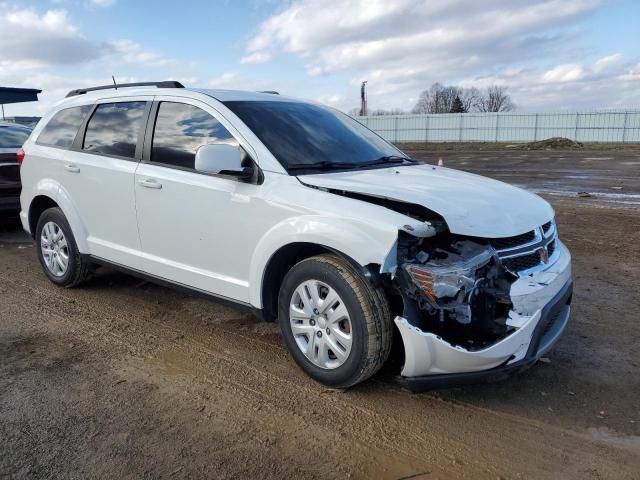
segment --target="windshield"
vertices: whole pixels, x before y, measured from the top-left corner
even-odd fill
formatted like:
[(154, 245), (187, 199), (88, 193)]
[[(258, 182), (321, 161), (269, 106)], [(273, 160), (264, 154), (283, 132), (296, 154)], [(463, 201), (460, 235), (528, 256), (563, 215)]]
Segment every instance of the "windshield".
[(409, 160), (402, 152), (350, 117), (337, 111), (317, 105), (297, 102), (275, 101), (229, 101), (224, 104), (233, 111), (257, 136), (289, 173), (311, 173), (319, 171), (385, 166), (389, 163), (402, 163)]
[(25, 127), (19, 126), (0, 126), (0, 148), (20, 148), (28, 138), (31, 132), (31, 130)]

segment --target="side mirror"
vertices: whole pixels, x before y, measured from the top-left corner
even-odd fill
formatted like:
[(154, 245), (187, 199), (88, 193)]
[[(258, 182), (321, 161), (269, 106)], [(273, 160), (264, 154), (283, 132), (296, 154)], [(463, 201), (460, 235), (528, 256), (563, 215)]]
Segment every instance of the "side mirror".
[(226, 144), (209, 144), (200, 146), (196, 152), (195, 161), (195, 170), (204, 173), (231, 176), (242, 179), (248, 179), (252, 177), (254, 172), (252, 167), (242, 167), (242, 153), (239, 147)]

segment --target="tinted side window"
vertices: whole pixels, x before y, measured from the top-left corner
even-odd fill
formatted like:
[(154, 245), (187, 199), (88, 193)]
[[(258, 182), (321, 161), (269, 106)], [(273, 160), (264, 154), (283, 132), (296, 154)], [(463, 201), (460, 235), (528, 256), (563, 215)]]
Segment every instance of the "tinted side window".
[(144, 125), (143, 121), (146, 102), (142, 101), (129, 102), (107, 103), (98, 105), (87, 126), (83, 147), (86, 151), (110, 155), (134, 158), (139, 134)]
[(73, 107), (61, 110), (54, 115), (38, 136), (37, 143), (39, 144), (69, 148), (72, 144), (79, 128), (92, 107), (92, 105), (85, 105), (77, 107)]
[(197, 107), (191, 105), (171, 102), (162, 102), (159, 107), (154, 131), (151, 156), (152, 162), (194, 169), (196, 151), (201, 145), (216, 143), (223, 143), (238, 145), (238, 143), (228, 130), (210, 114)]

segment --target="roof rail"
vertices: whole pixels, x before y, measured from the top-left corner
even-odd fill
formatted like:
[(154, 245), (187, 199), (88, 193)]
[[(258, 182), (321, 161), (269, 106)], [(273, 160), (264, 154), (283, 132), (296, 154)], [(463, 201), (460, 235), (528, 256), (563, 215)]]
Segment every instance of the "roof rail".
[(158, 88), (184, 88), (184, 85), (177, 81), (161, 81), (159, 82), (149, 82), (127, 83), (114, 85), (114, 84), (74, 90), (70, 91), (65, 97), (70, 97), (85, 94), (88, 92), (101, 90), (112, 89), (116, 89), (123, 87), (133, 87), (154, 86)]
[(266, 90), (268, 91), (260, 91), (257, 93), (261, 93), (270, 94), (279, 95), (279, 92), (270, 90)]

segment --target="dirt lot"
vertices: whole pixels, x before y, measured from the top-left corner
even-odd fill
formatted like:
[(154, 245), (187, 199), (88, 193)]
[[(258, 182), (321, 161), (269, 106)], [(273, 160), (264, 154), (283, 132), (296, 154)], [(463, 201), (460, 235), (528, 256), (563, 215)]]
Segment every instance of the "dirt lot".
[[(631, 151), (529, 152), (458, 151), (413, 152), (431, 162), (441, 153), (446, 165), (471, 170), (544, 192), (556, 209), (561, 236), (573, 252), (576, 285), (573, 316), (567, 331), (547, 358), (525, 374), (498, 384), (474, 386), (424, 394), (412, 394), (396, 387), (391, 370), (346, 393), (325, 389), (303, 375), (287, 355), (275, 325), (263, 323), (249, 315), (106, 270), (80, 289), (56, 289), (41, 272), (32, 245), (15, 224), (4, 225), (0, 244), (0, 476), (23, 478), (413, 478), (640, 478), (640, 323), (640, 153)], [(591, 197), (576, 197), (578, 191), (591, 192)]]

